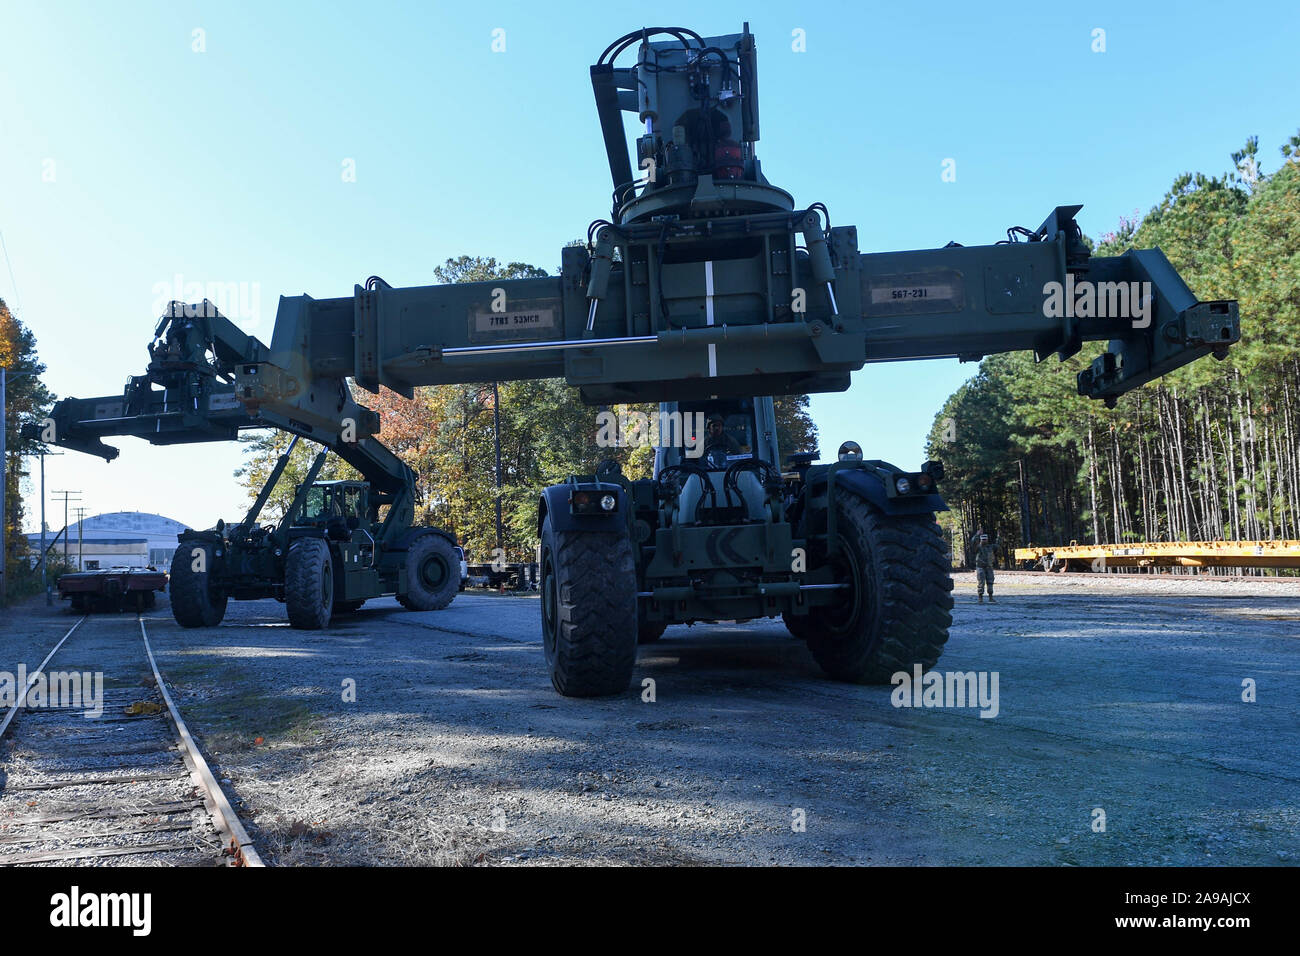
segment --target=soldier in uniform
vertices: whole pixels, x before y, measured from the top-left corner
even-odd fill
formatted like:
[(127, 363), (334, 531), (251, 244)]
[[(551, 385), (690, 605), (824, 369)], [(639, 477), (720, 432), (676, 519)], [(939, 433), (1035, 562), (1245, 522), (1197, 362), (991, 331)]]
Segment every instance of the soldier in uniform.
[(980, 604), (984, 602), (984, 591), (987, 586), (989, 602), (996, 603), (993, 594), (993, 586), (995, 577), (993, 564), (995, 550), (998, 544), (997, 540), (993, 540), (980, 528), (975, 533), (972, 544), (977, 581), (977, 591)]
[(722, 414), (715, 412), (708, 416), (705, 443), (705, 453), (715, 448), (720, 449), (727, 455), (739, 454), (743, 449), (734, 437), (725, 431), (725, 419)]

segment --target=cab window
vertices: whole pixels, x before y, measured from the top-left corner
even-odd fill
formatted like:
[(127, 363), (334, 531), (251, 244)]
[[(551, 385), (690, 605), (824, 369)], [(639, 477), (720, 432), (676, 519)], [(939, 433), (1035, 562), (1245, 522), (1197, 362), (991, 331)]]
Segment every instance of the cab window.
[(350, 486), (344, 489), (343, 514), (345, 518), (364, 518), (362, 503), (362, 488), (354, 486)]
[(328, 490), (315, 485), (308, 490), (302, 511), (301, 520), (306, 521), (314, 521), (326, 516), (328, 507)]

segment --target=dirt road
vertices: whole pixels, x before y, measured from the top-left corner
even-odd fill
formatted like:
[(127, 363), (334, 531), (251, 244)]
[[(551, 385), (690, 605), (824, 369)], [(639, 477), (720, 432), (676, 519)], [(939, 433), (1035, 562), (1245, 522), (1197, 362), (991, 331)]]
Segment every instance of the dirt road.
[[(175, 625), (165, 603), (145, 615), (162, 672), (269, 863), (298, 863), (1198, 864), (1295, 864), (1300, 839), (1300, 584), (1155, 580), (1115, 576), (1000, 576), (997, 606), (976, 605), (970, 575), (957, 575), (955, 622), (939, 671), (997, 675), (996, 717), (974, 707), (897, 707), (894, 688), (842, 685), (824, 679), (804, 647), (775, 622), (671, 628), (660, 643), (642, 648), (633, 688), (615, 700), (569, 700), (552, 691), (541, 659), (537, 598), (464, 594), (443, 612), (413, 613), (380, 599), (325, 632), (292, 631), (275, 601), (233, 604), (222, 627), (188, 632)], [(37, 646), (59, 623), (38, 600), (0, 624), (0, 670), (40, 661)]]

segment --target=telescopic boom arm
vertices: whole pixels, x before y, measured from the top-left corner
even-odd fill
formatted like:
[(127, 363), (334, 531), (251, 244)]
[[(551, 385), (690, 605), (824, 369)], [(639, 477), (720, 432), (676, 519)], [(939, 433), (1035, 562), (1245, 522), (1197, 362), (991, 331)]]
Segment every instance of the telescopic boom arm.
[[(613, 218), (591, 223), (587, 247), (565, 247), (557, 277), (395, 288), (376, 278), (338, 298), (282, 297), (269, 346), (237, 329), (210, 305), (172, 305), (157, 327), (146, 375), (131, 378), (122, 396), (60, 401), (53, 414), (56, 443), (111, 459), (117, 453), (100, 438), (127, 433), (158, 444), (232, 439), (245, 428), (276, 427), (318, 441), (348, 461), (395, 503), (410, 508), (414, 479), (405, 465), (374, 439), (379, 417), (356, 402), (349, 383), (375, 394), (382, 385), (409, 397), (416, 386), (562, 377), (590, 404), (843, 391), (853, 372), (870, 363), (951, 356), (966, 360), (1017, 349), (1066, 359), (1089, 341), (1109, 341), (1108, 349), (1078, 376), (1078, 393), (1113, 404), (1119, 395), (1210, 353), (1221, 359), (1240, 336), (1236, 301), (1199, 302), (1159, 250), (1132, 250), (1118, 257), (1091, 257), (1075, 218), (1081, 206), (1057, 206), (1036, 230), (1014, 228), (997, 244), (863, 254), (854, 226), (832, 226), (821, 203), (802, 208), (764, 176), (754, 150), (759, 137), (756, 48), (747, 27), (742, 33), (705, 39), (684, 28), (646, 28), (612, 43), (590, 73), (615, 190)], [(640, 178), (632, 181), (621, 113), (634, 112), (646, 130), (633, 144)], [(635, 45), (636, 65), (620, 69), (613, 62)]]

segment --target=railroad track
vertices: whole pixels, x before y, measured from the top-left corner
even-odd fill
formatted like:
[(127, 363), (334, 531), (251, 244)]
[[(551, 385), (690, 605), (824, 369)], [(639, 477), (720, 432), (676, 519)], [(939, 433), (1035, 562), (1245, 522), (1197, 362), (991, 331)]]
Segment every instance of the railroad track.
[[(17, 700), (0, 719), (0, 865), (68, 864), (212, 866), (262, 866), (262, 861), (187, 729), (159, 673), (142, 616), (126, 629), (121, 616), (81, 617), (16, 691)], [(97, 691), (94, 675), (102, 675)]]

